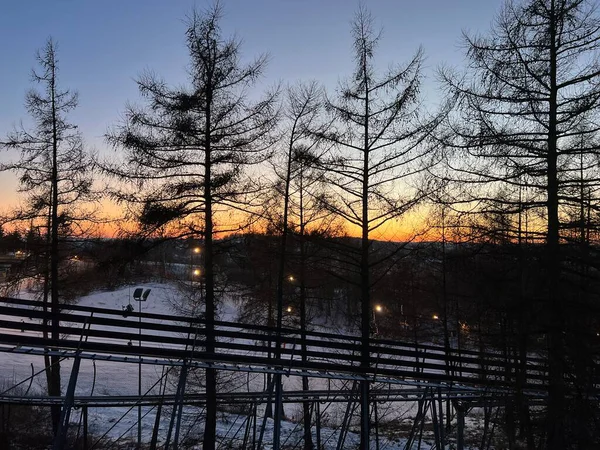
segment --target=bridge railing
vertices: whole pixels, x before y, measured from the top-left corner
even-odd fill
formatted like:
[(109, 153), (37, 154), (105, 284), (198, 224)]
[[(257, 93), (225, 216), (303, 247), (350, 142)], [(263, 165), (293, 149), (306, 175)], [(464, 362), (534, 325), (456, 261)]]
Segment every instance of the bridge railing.
[[(313, 331), (307, 331), (305, 340), (301, 339), (299, 330), (286, 328), (281, 330), (281, 358), (274, 359), (277, 329), (271, 327), (239, 323), (215, 322), (216, 352), (208, 354), (202, 345), (206, 337), (205, 319), (201, 318), (189, 318), (173, 315), (133, 312), (77, 305), (70, 305), (56, 315), (44, 310), (41, 302), (20, 299), (0, 298), (0, 350), (11, 351), (16, 348), (49, 349), (138, 358), (149, 364), (153, 359), (197, 361), (207, 364), (217, 364), (249, 368), (288, 370), (298, 374), (304, 371), (344, 374), (371, 379), (393, 378), (494, 387), (513, 386), (519, 369), (526, 366), (525, 383), (520, 387), (535, 390), (544, 390), (547, 383), (547, 368), (542, 358), (528, 357), (523, 367), (522, 361), (506, 357), (499, 352), (464, 349), (447, 352), (443, 346), (391, 340), (370, 339), (370, 368), (360, 367), (360, 337)], [(49, 331), (49, 322), (59, 320), (60, 339), (55, 340), (44, 337), (44, 331)], [(304, 353), (306, 361), (300, 356)]]

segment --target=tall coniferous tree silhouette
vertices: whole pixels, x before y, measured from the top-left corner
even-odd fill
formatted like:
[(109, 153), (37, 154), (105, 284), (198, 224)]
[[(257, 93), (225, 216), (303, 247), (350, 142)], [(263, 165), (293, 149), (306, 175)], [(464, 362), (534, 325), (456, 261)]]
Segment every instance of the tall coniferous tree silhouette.
[[(219, 2), (203, 12), (193, 10), (187, 21), (186, 40), (190, 58), (188, 69), (188, 85), (180, 87), (170, 87), (154, 74), (146, 74), (136, 81), (147, 106), (140, 108), (133, 106), (127, 108), (124, 122), (109, 134), (108, 140), (125, 151), (126, 165), (106, 164), (107, 171), (139, 188), (139, 192), (115, 192), (119, 199), (141, 203), (140, 220), (147, 225), (168, 227), (172, 235), (201, 235), (204, 240), (204, 292), (206, 327), (206, 351), (209, 355), (215, 352), (214, 322), (217, 315), (217, 301), (215, 291), (215, 236), (220, 232), (237, 228), (237, 224), (217, 221), (220, 212), (227, 211), (245, 211), (251, 206), (251, 197), (256, 188), (243, 173), (246, 167), (264, 160), (271, 144), (270, 136), (276, 124), (277, 92), (270, 92), (260, 101), (251, 102), (247, 99), (248, 89), (256, 84), (266, 65), (266, 57), (262, 56), (247, 65), (240, 62), (240, 40), (223, 38), (219, 24), (222, 17), (222, 7)], [(214, 449), (216, 434), (216, 370), (209, 367), (206, 371), (206, 419), (203, 449)]]
[[(411, 189), (405, 182), (413, 179), (422, 170), (425, 153), (423, 142), (437, 120), (419, 123), (422, 50), (418, 51), (405, 66), (392, 65), (382, 76), (376, 72), (375, 55), (381, 35), (375, 28), (373, 16), (362, 6), (352, 22), (352, 32), (355, 67), (353, 76), (340, 84), (335, 98), (327, 98), (325, 108), (333, 122), (327, 130), (315, 133), (323, 143), (334, 147), (334, 156), (325, 162), (331, 187), (339, 201), (328, 203), (328, 207), (360, 232), (360, 247), (357, 255), (350, 258), (356, 262), (359, 279), (357, 283), (360, 292), (361, 316), (360, 322), (362, 366), (366, 369), (370, 367), (369, 344), (372, 315), (371, 292), (374, 281), (372, 274), (376, 261), (371, 244), (372, 233), (418, 204), (425, 196), (421, 189)], [(361, 382), (361, 449), (369, 449), (369, 382)]]
[[(92, 191), (92, 176), (94, 168), (93, 156), (85, 150), (82, 138), (76, 126), (68, 121), (67, 115), (78, 106), (78, 93), (60, 88), (58, 73), (59, 69), (56, 42), (49, 38), (44, 48), (38, 52), (36, 57), (39, 67), (32, 71), (32, 79), (42, 90), (31, 89), (26, 95), (26, 108), (33, 121), (33, 127), (29, 129), (22, 125), (10, 133), (5, 144), (5, 148), (20, 151), (20, 157), (15, 161), (0, 165), (0, 170), (10, 170), (19, 174), (20, 190), (27, 196), (24, 205), (11, 214), (9, 221), (25, 222), (30, 226), (45, 231), (45, 248), (43, 252), (43, 267), (37, 268), (43, 279), (43, 294), (44, 304), (50, 303), (50, 336), (54, 341), (60, 340), (58, 314), (62, 302), (60, 281), (61, 245), (69, 234), (75, 232), (74, 227), (83, 220), (91, 219), (93, 215), (82, 210), (82, 204), (94, 200), (95, 196)], [(46, 359), (46, 371), (49, 396), (61, 396), (60, 357), (53, 355)], [(60, 417), (60, 406), (53, 406), (52, 411), (53, 428), (56, 433)]]
[[(548, 359), (550, 376), (547, 424), (547, 449), (566, 449), (569, 442), (580, 441), (584, 447), (592, 445), (589, 432), (576, 432), (575, 428), (590, 429), (570, 421), (568, 412), (575, 397), (567, 395), (567, 373), (573, 375), (571, 380), (577, 392), (585, 392), (588, 367), (576, 374), (565, 362), (580, 360), (584, 348), (589, 348), (589, 338), (579, 333), (583, 329), (574, 316), (575, 305), (569, 305), (569, 292), (565, 283), (566, 272), (561, 249), (568, 211), (588, 201), (582, 192), (597, 188), (598, 181), (591, 162), (597, 159), (597, 134), (600, 129), (600, 21), (595, 4), (586, 0), (528, 0), (520, 2), (509, 0), (505, 4), (489, 34), (485, 36), (465, 37), (469, 67), (464, 75), (442, 69), (441, 76), (456, 108), (446, 128), (444, 143), (451, 153), (450, 163), (454, 174), (471, 186), (470, 195), (462, 201), (476, 201), (486, 209), (499, 201), (496, 193), (502, 191), (502, 208), (519, 217), (522, 211), (535, 211), (544, 219), (541, 229), (545, 243), (545, 273), (547, 288), (543, 294), (544, 331), (547, 337)], [(593, 415), (584, 401), (573, 409), (581, 412), (582, 420), (590, 420)], [(523, 192), (527, 192), (529, 200), (524, 203)]]

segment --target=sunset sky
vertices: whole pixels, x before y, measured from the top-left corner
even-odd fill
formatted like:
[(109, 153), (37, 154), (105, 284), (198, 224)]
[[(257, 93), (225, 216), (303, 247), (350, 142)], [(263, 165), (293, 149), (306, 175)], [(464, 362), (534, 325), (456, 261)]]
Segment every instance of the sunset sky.
[[(61, 85), (79, 91), (80, 105), (70, 118), (79, 126), (87, 143), (103, 154), (111, 152), (102, 138), (108, 127), (117, 122), (126, 101), (137, 102), (138, 95), (134, 80), (144, 69), (151, 69), (174, 85), (186, 81), (185, 67), (188, 61), (184, 39), (184, 18), (194, 5), (201, 8), (208, 4), (200, 0), (113, 0), (91, 1), (61, 0), (8, 0), (3, 3), (0, 22), (0, 140), (21, 120), (28, 120), (23, 105), (25, 92), (31, 87), (30, 76), (36, 50), (42, 47), (50, 35), (58, 42)], [(234, 33), (243, 40), (242, 54), (248, 58), (267, 52), (271, 57), (262, 84), (265, 88), (274, 84), (315, 79), (333, 91), (338, 80), (351, 74), (353, 66), (349, 25), (359, 3), (351, 0), (229, 0), (224, 2), (225, 16), (222, 24), (225, 37)], [(464, 60), (460, 40), (462, 30), (486, 33), (501, 5), (502, 0), (371, 0), (364, 2), (384, 30), (377, 60), (385, 70), (390, 62), (400, 63), (408, 60), (420, 45), (424, 48), (426, 58), (424, 95), (429, 105), (435, 105), (437, 96), (434, 70), (441, 63), (460, 66)], [(3, 172), (0, 176), (1, 197), (0, 212), (14, 201), (15, 177)]]

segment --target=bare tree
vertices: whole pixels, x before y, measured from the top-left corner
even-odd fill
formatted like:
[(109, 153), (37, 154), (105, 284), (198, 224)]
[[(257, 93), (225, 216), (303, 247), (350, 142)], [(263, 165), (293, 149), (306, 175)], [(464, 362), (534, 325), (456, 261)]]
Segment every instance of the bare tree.
[[(321, 216), (308, 214), (307, 200), (309, 188), (314, 182), (307, 182), (307, 172), (316, 165), (314, 151), (318, 144), (318, 139), (314, 139), (309, 130), (323, 129), (325, 125), (317, 123), (321, 103), (322, 93), (316, 82), (288, 87), (285, 105), (286, 130), (284, 134), (286, 143), (285, 155), (282, 159), (284, 169), (282, 174), (275, 168), (278, 178), (276, 182), (276, 190), (282, 200), (281, 235), (277, 285), (277, 329), (281, 330), (283, 315), (284, 284), (295, 280), (286, 275), (286, 269), (289, 265), (288, 250), (290, 233), (298, 232), (303, 236), (309, 223), (318, 221)], [(301, 241), (301, 274), (299, 278), (301, 292), (300, 309), (300, 321), (302, 341), (302, 359), (306, 362), (306, 297), (304, 272), (306, 248)], [(275, 382), (276, 394), (276, 407), (274, 441), (279, 445), (280, 430), (282, 415), (282, 390), (281, 375), (277, 373)], [(304, 432), (304, 449), (308, 450), (313, 448), (311, 429), (310, 402), (303, 402)], [(303, 390), (309, 390), (308, 377), (302, 377)], [(281, 342), (278, 338), (275, 357), (280, 357)], [(323, 194), (311, 192), (313, 199)]]
[[(276, 124), (276, 92), (269, 93), (263, 100), (252, 103), (247, 98), (247, 90), (256, 83), (266, 65), (266, 57), (262, 56), (245, 66), (240, 60), (240, 40), (223, 38), (219, 25), (222, 15), (222, 7), (218, 2), (209, 9), (201, 12), (193, 11), (188, 19), (186, 35), (190, 61), (188, 68), (189, 85), (172, 88), (152, 74), (146, 74), (136, 81), (141, 93), (148, 103), (144, 108), (128, 106), (124, 122), (109, 135), (109, 141), (126, 152), (126, 165), (106, 167), (112, 174), (133, 184), (140, 192), (117, 193), (120, 199), (138, 202), (143, 205), (141, 217), (145, 222), (168, 227), (169, 234), (181, 236), (188, 235), (202, 236), (204, 240), (204, 274), (206, 333), (206, 354), (215, 353), (214, 323), (217, 313), (215, 286), (215, 256), (214, 239), (219, 233), (239, 228), (241, 222), (227, 213), (247, 211), (252, 205), (252, 194), (258, 189), (244, 175), (244, 169), (249, 165), (263, 161), (271, 143), (270, 135)], [(204, 438), (204, 449), (215, 449), (216, 405), (216, 370), (209, 367), (206, 372), (207, 411)]]
[[(68, 121), (67, 116), (77, 105), (78, 93), (61, 89), (58, 82), (57, 44), (49, 38), (43, 50), (39, 51), (36, 58), (40, 68), (32, 71), (32, 81), (42, 86), (42, 92), (33, 89), (26, 94), (26, 108), (34, 123), (33, 130), (28, 130), (22, 125), (9, 135), (4, 145), (6, 149), (20, 151), (20, 159), (0, 165), (0, 170), (10, 170), (19, 173), (20, 189), (26, 196), (24, 206), (16, 210), (7, 221), (27, 223), (31, 227), (46, 230), (45, 235), (44, 263), (40, 269), (44, 282), (43, 296), (46, 305), (49, 296), (52, 316), (51, 337), (55, 342), (59, 339), (59, 322), (54, 316), (60, 311), (61, 291), (59, 272), (64, 256), (60, 253), (61, 245), (68, 236), (75, 232), (84, 218), (91, 218), (89, 211), (84, 212), (82, 204), (95, 198), (92, 192), (92, 174), (94, 169), (93, 156), (85, 151), (82, 139), (77, 127)], [(53, 355), (46, 361), (49, 396), (60, 396), (60, 371), (59, 356)], [(52, 409), (53, 426), (56, 433), (60, 417), (60, 406)]]
[[(355, 74), (339, 86), (336, 100), (327, 98), (326, 108), (334, 123), (327, 131), (315, 133), (322, 141), (335, 146), (335, 156), (326, 161), (334, 196), (340, 201), (329, 203), (329, 208), (344, 219), (350, 227), (360, 231), (360, 253), (353, 258), (358, 264), (361, 309), (362, 365), (366, 370), (369, 366), (369, 344), (372, 317), (371, 290), (374, 281), (371, 276), (373, 267), (382, 261), (374, 257), (370, 239), (373, 232), (417, 205), (424, 196), (422, 190), (409, 187), (408, 181), (414, 180), (422, 167), (424, 152), (423, 142), (434, 121), (424, 125), (417, 121), (420, 109), (419, 93), (423, 53), (419, 49), (410, 62), (403, 66), (390, 66), (388, 72), (381, 76), (376, 73), (375, 54), (381, 35), (375, 28), (374, 19), (365, 8), (360, 7), (352, 24), (352, 35), (354, 44)], [(369, 388), (368, 381), (361, 384), (361, 450), (369, 447), (369, 417), (368, 408)]]
[[(464, 36), (470, 65), (465, 75), (459, 75), (447, 69), (440, 73), (458, 111), (448, 127), (446, 145), (453, 149), (452, 167), (476, 191), (466, 201), (476, 200), (488, 210), (499, 189), (503, 189), (505, 210), (516, 216), (524, 211), (539, 211), (546, 251), (546, 273), (547, 285), (545, 305), (550, 375), (547, 433), (547, 448), (567, 448), (570, 433), (567, 424), (567, 399), (565, 376), (569, 369), (566, 363), (586, 336), (575, 336), (579, 331), (572, 321), (573, 307), (569, 305), (560, 253), (561, 230), (564, 226), (565, 208), (582, 201), (572, 194), (574, 188), (581, 187), (582, 181), (573, 175), (581, 170), (581, 159), (598, 152), (593, 137), (598, 130), (600, 105), (600, 24), (594, 3), (584, 0), (530, 0), (518, 2), (508, 0), (487, 37)], [(524, 188), (529, 192), (531, 201), (524, 205), (521, 195)], [(591, 438), (585, 432), (571, 438), (584, 442)], [(596, 175), (585, 180), (588, 186), (598, 185)]]

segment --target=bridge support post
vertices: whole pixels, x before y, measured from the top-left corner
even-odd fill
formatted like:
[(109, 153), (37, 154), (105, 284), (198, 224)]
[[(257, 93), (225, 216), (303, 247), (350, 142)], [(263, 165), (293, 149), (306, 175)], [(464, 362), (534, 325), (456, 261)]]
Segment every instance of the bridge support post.
[(249, 412), (248, 410), (248, 415), (244, 432), (244, 436), (242, 446), (242, 448), (249, 448), (248, 443), (253, 420), (255, 420), (254, 415), (255, 405), (256, 404), (252, 403)]
[(378, 423), (379, 421), (377, 404), (377, 400), (373, 400), (373, 404), (374, 422), (375, 442), (376, 445), (375, 450), (380, 450), (379, 431), (379, 425)]
[(433, 429), (436, 448), (440, 449), (443, 448), (441, 439), (440, 434), (440, 428), (438, 418), (436, 400), (435, 392), (432, 390), (431, 398), (430, 403), (431, 407), (431, 411), (432, 425)]
[(82, 407), (83, 421), (83, 448), (84, 450), (88, 450), (88, 409), (87, 405)]
[(78, 352), (75, 357), (67, 390), (60, 419), (58, 431), (53, 443), (53, 450), (63, 450), (66, 440), (71, 411), (74, 403), (74, 395), (79, 372), (81, 359)]
[(153, 429), (150, 446), (150, 450), (156, 450), (157, 446), (159, 429), (162, 410), (162, 402), (158, 402), (157, 409), (155, 419), (155, 423)]
[(256, 403), (254, 404), (253, 419), (253, 429), (252, 446), (252, 450), (256, 450), (256, 444), (257, 428), (258, 410), (257, 412), (258, 404)]
[(465, 409), (462, 403), (457, 401), (455, 404), (455, 407), (457, 415), (457, 450), (464, 450), (464, 437), (465, 415)]
[(321, 443), (321, 420), (320, 403), (318, 399), (316, 399), (314, 403), (316, 410), (315, 416), (316, 424), (316, 448), (319, 450), (322, 448)]
[[(281, 428), (281, 422), (283, 419), (283, 405), (282, 398), (283, 394), (282, 377), (281, 373), (282, 367), (277, 367), (280, 371), (275, 374), (275, 408), (274, 415), (273, 446), (273, 450), (280, 450)], [(277, 343), (278, 346), (281, 346), (280, 338)]]
[(187, 364), (184, 363), (180, 380), (180, 389), (178, 393), (178, 398), (176, 402), (178, 407), (176, 427), (175, 428), (175, 432), (173, 448), (177, 450), (179, 445), (179, 439), (181, 423), (184, 400), (185, 388), (187, 380), (187, 375), (188, 369)]
[(369, 450), (370, 446), (370, 410), (369, 406), (370, 400), (370, 386), (368, 380), (364, 380), (360, 382), (360, 391), (361, 413), (361, 450)]
[(262, 444), (265, 430), (267, 424), (267, 420), (269, 416), (269, 409), (271, 402), (271, 396), (275, 387), (276, 377), (275, 375), (271, 377), (271, 381), (267, 388), (267, 402), (263, 418), (258, 440), (256, 448), (258, 449), (262, 448)]
[(185, 359), (181, 369), (172, 412), (164, 449), (169, 450), (173, 428), (175, 425), (175, 435), (173, 441), (173, 449), (177, 450), (181, 419), (187, 375), (188, 366)]
[[(442, 449), (445, 448), (446, 442), (444, 431), (444, 412), (442, 395), (440, 386), (438, 389), (438, 399), (439, 411), (438, 418), (439, 426), (440, 444)], [(448, 423), (450, 423), (450, 416), (447, 417)]]

